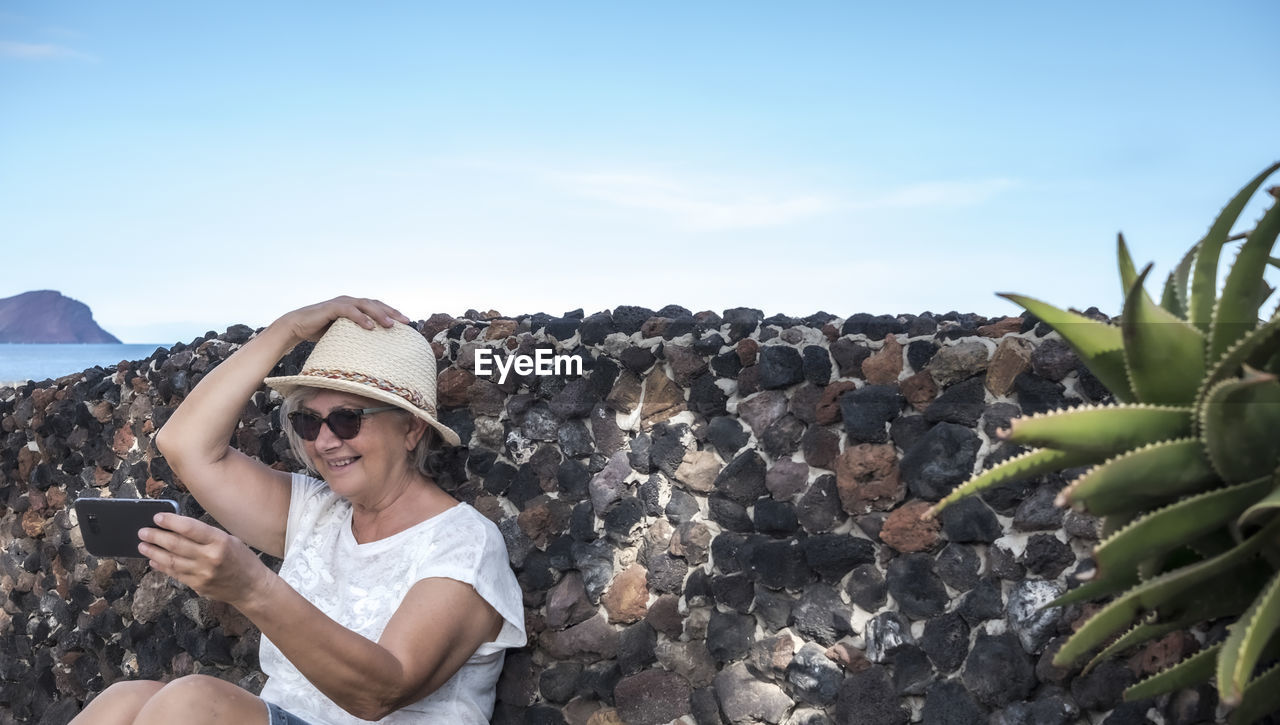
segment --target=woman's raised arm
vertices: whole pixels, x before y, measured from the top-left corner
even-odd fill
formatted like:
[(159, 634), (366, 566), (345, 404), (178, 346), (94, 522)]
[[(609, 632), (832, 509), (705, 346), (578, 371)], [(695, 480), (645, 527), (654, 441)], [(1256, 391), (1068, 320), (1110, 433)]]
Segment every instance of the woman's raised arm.
[(175, 411), (157, 435), (154, 442), (190, 492), (214, 518), (236, 536), (260, 550), (279, 557), (283, 555), (285, 527), (290, 495), (289, 475), (273, 469), (233, 449), (229, 443), (244, 406), (279, 359), (301, 341), (318, 339), (333, 320), (344, 316), (369, 330), (378, 325), (389, 327), (393, 321), (409, 322), (404, 315), (378, 300), (340, 297), (286, 313), (207, 374)]

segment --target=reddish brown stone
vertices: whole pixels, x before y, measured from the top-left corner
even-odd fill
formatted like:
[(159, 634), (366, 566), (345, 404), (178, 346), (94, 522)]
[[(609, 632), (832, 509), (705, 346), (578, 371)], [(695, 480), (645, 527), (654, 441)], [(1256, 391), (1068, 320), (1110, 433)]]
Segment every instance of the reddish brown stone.
[(1030, 362), (1033, 350), (1033, 346), (1029, 341), (1015, 337), (1006, 337), (1000, 341), (989, 362), (985, 383), (986, 387), (993, 395), (1003, 396), (1009, 393), (1017, 376), (1030, 368)]
[(741, 363), (745, 367), (752, 366), (756, 364), (757, 357), (759, 348), (759, 344), (754, 340), (749, 338), (744, 338), (736, 343), (735, 349)]
[(623, 371), (618, 376), (606, 399), (607, 404), (614, 410), (624, 413), (629, 413), (634, 410), (641, 400), (642, 388), (642, 381), (629, 371)]
[(1144, 645), (1138, 652), (1129, 658), (1128, 665), (1131, 671), (1140, 678), (1150, 675), (1165, 669), (1182, 660), (1189, 654), (1199, 649), (1199, 645), (1190, 633), (1183, 631), (1177, 631)]
[(89, 407), (90, 413), (99, 423), (108, 423), (112, 418), (114, 411), (114, 407), (109, 401), (103, 400)]
[(445, 408), (454, 408), (466, 406), (469, 400), (469, 390), (476, 381), (476, 376), (470, 372), (455, 366), (451, 366), (440, 373), (437, 379), (437, 394), (440, 407)]
[(664, 348), (664, 355), (673, 372), (675, 381), (679, 386), (688, 387), (692, 380), (708, 370), (708, 364), (704, 357), (690, 348), (682, 345), (667, 344)]
[(135, 394), (147, 394), (150, 390), (150, 384), (144, 376), (137, 376), (132, 379), (130, 384), (132, 389)]
[(1009, 334), (1017, 333), (1020, 331), (1023, 321), (1020, 317), (1006, 317), (989, 324), (978, 327), (978, 332), (980, 336), (991, 338), (999, 338)]
[(39, 453), (24, 445), (18, 449), (17, 455), (18, 463), (18, 472), (21, 483), (26, 483), (29, 479), (32, 469), (41, 462), (41, 457)]
[(94, 485), (98, 487), (108, 486), (113, 476), (113, 472), (100, 467), (95, 467), (94, 474)]
[(825, 323), (822, 328), (822, 332), (823, 334), (829, 342), (833, 342), (840, 337), (840, 329), (831, 323)]
[(432, 341), (431, 346), (436, 359), (438, 361), (445, 359), (447, 351), (447, 347), (439, 341)]
[[(678, 639), (683, 630), (682, 619), (679, 612), (679, 596), (670, 593), (660, 595), (649, 608), (644, 619), (658, 632), (666, 635), (673, 640)], [(675, 544), (674, 538), (671, 544)]]
[(790, 634), (780, 633), (754, 643), (749, 652), (747, 661), (750, 666), (757, 671), (773, 677), (783, 674), (795, 655), (795, 646)]
[(900, 389), (904, 397), (916, 410), (923, 411), (937, 397), (938, 387), (932, 375), (925, 371), (916, 373), (901, 381)]
[(157, 497), (162, 493), (166, 486), (167, 485), (163, 482), (148, 476), (145, 485), (146, 495), (149, 497)]
[(828, 384), (824, 389), (815, 411), (815, 422), (820, 425), (828, 425), (842, 420), (842, 416), (839, 403), (839, 399), (842, 394), (856, 388), (855, 382), (842, 380)]
[(642, 325), (640, 330), (642, 338), (651, 338), (663, 336), (671, 320), (665, 317), (652, 317), (645, 321)]
[(37, 538), (43, 536), (43, 531), (45, 519), (40, 512), (34, 509), (30, 509), (23, 513), (21, 520), (21, 527), (28, 538)]
[(861, 368), (864, 378), (871, 384), (890, 384), (896, 382), (903, 368), (903, 346), (898, 342), (893, 334), (887, 334), (881, 348), (863, 361)]
[(456, 319), (449, 315), (444, 313), (435, 313), (422, 323), (420, 327), (420, 332), (429, 340), (435, 337), (438, 333), (448, 329), (458, 322)]
[(896, 450), (892, 444), (860, 444), (846, 449), (836, 460), (837, 486), (843, 509), (850, 514), (859, 515), (875, 510), (882, 511), (889, 510), (905, 496), (905, 489), (900, 479)]
[(111, 439), (111, 450), (115, 451), (115, 456), (123, 457), (129, 455), (129, 451), (133, 450), (133, 443), (137, 440), (133, 436), (133, 430), (129, 429), (128, 425), (121, 425), (123, 426), (115, 429), (115, 437)]
[(647, 586), (647, 570), (639, 564), (633, 564), (615, 577), (609, 588), (602, 597), (601, 601), (605, 608), (610, 623), (631, 623), (643, 618), (646, 612), (649, 593)]
[(65, 506), (67, 499), (67, 495), (63, 489), (58, 487), (52, 487), (45, 492), (46, 506), (56, 512), (60, 510)]
[(594, 616), (581, 623), (560, 631), (553, 630), (544, 633), (541, 640), (547, 654), (554, 659), (585, 661), (597, 661), (616, 656), (620, 637), (618, 632), (602, 616)]
[(845, 670), (854, 673), (860, 672), (871, 666), (871, 662), (866, 658), (864, 652), (856, 647), (848, 640), (841, 640), (830, 647), (826, 652), (826, 656)]
[(939, 520), (935, 518), (926, 520), (921, 517), (933, 505), (927, 501), (918, 500), (912, 501), (893, 511), (886, 519), (880, 532), (880, 540), (903, 553), (925, 551), (930, 549), (938, 543), (941, 525)]
[(684, 390), (678, 386), (661, 370), (656, 368), (645, 378), (643, 400), (641, 407), (642, 424), (647, 427), (660, 423), (685, 410)]
[(597, 609), (589, 600), (581, 574), (576, 571), (570, 571), (548, 591), (546, 603), (546, 626), (552, 629), (562, 629), (584, 621), (596, 613)]
[(538, 548), (544, 549), (553, 537), (564, 531), (567, 526), (571, 510), (567, 502), (539, 495), (524, 508), (517, 517), (517, 523), (522, 532), (531, 539)]
[(517, 324), (515, 320), (509, 319), (494, 319), (486, 329), (484, 336), (485, 339), (494, 340), (504, 339), (514, 334), (516, 329)]

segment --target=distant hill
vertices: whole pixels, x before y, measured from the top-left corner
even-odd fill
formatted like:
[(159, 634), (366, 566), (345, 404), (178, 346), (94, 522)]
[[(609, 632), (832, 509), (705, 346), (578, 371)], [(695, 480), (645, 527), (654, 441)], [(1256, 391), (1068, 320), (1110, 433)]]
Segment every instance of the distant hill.
[(98, 326), (89, 307), (83, 303), (51, 290), (26, 292), (9, 298), (0, 299), (0, 343), (121, 343), (118, 339)]

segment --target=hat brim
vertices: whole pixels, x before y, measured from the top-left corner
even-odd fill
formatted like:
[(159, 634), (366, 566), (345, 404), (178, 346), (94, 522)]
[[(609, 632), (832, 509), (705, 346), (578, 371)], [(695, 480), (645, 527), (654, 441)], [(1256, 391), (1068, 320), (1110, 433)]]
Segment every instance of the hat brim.
[(356, 382), (304, 375), (265, 378), (263, 382), (284, 396), (301, 387), (317, 388), (349, 393), (399, 407), (423, 420), (440, 434), (445, 443), (452, 446), (460, 446), (461, 442), (458, 434), (434, 418), (425, 410), (418, 408), (399, 396), (386, 391)]

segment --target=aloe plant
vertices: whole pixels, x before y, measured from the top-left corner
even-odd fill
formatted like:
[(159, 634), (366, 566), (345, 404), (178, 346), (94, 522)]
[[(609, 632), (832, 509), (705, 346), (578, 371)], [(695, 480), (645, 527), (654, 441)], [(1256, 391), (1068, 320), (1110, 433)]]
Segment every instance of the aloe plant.
[(1280, 308), (1263, 322), (1258, 313), (1273, 290), (1263, 279), (1280, 227), (1280, 204), (1273, 204), (1246, 236), (1218, 294), (1218, 261), (1244, 206), (1279, 166), (1277, 162), (1240, 190), (1167, 278), (1158, 305), (1144, 289), (1152, 266), (1137, 271), (1122, 235), (1118, 241), (1118, 261), (1125, 298), (1118, 324), (1103, 323), (1022, 295), (1002, 294), (1054, 328), (1112, 394), (1117, 403), (1049, 412), (1015, 420), (999, 437), (1032, 450), (976, 475), (929, 510), (932, 517), (954, 501), (993, 486), (1065, 468), (1088, 467), (1060, 492), (1057, 503), (1100, 516), (1104, 535), (1094, 552), (1094, 568), (1088, 580), (1049, 605), (1109, 599), (1056, 653), (1055, 664), (1068, 667), (1100, 648), (1088, 665), (1172, 631), (1227, 618), (1227, 638), (1128, 688), (1125, 699), (1141, 699), (1215, 679), (1221, 701), (1233, 707), (1231, 723), (1241, 725), (1280, 709), (1280, 663), (1261, 671), (1259, 666), (1280, 656), (1280, 367)]

